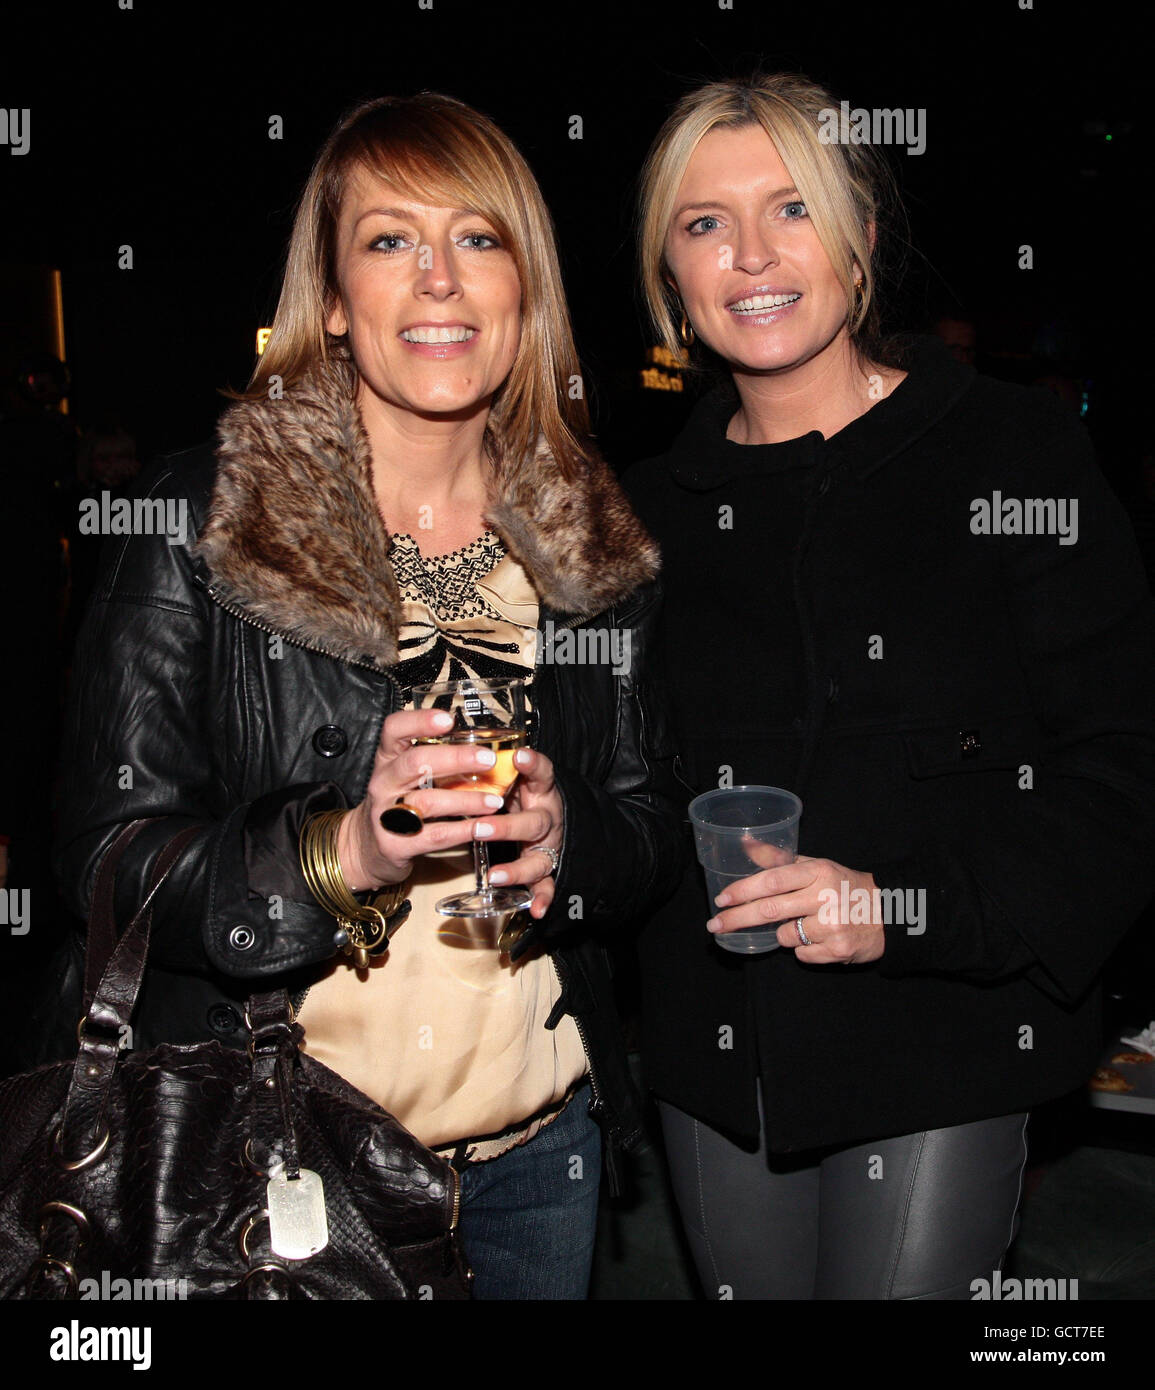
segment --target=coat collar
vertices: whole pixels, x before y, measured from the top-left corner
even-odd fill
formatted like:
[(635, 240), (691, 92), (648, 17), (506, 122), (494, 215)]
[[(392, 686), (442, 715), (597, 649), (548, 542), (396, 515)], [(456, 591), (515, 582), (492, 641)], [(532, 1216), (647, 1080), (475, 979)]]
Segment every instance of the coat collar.
[(710, 491), (733, 479), (819, 464), (830, 469), (844, 464), (860, 478), (865, 478), (927, 434), (963, 397), (975, 381), (975, 369), (958, 363), (939, 339), (910, 333), (896, 339), (908, 377), (887, 397), (826, 441), (818, 430), (777, 444), (740, 445), (726, 439), (725, 430), (739, 403), (737, 393), (729, 379), (699, 399), (682, 433), (667, 456), (669, 470), (679, 484), (691, 491)]
[[(373, 491), (369, 441), (354, 400), (358, 375), (345, 353), (315, 365), (278, 400), (243, 401), (226, 410), (218, 427), (217, 469), (207, 517), (195, 550), (209, 568), (214, 594), (290, 638), (348, 660), (367, 660), (382, 669), (397, 663), (400, 596), (388, 555), (393, 542), (380, 516)], [(604, 463), (595, 459), (575, 483), (565, 484), (544, 444), (522, 468), (496, 480), (484, 518), (522, 567), (543, 606), (585, 618), (603, 611), (659, 572), (659, 549), (632, 511), (614, 475)]]

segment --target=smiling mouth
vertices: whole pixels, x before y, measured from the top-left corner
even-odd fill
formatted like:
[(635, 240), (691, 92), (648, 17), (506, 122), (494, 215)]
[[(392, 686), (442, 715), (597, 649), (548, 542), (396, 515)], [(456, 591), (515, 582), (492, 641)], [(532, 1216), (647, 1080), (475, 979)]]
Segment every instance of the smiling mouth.
[(468, 341), (476, 335), (477, 330), (464, 326), (440, 327), (429, 327), (424, 326), (410, 328), (402, 331), (400, 337), (407, 342), (430, 345), (450, 344)]
[(801, 298), (801, 293), (784, 293), (780, 294), (760, 294), (747, 297), (731, 303), (727, 307), (730, 312), (739, 315), (747, 315), (763, 314), (769, 310), (780, 309), (796, 302)]

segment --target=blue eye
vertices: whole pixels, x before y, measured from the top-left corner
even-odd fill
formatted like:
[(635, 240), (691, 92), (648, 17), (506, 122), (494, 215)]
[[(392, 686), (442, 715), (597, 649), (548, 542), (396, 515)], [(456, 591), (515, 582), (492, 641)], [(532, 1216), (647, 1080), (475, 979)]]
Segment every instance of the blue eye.
[[(712, 215), (704, 215), (687, 224), (686, 230), (689, 234), (695, 236), (701, 236), (715, 229), (721, 225), (718, 219)], [(710, 226), (703, 225), (708, 223), (714, 224)]]
[(791, 208), (800, 210), (795, 214), (787, 216), (787, 220), (800, 220), (808, 215), (806, 205), (800, 200), (794, 200), (785, 205), (783, 209), (783, 213), (788, 213)]
[[(380, 247), (387, 253), (392, 253), (402, 249), (401, 245), (404, 241), (403, 235), (399, 233), (386, 233), (374, 237), (370, 244), (370, 249), (376, 249)], [(393, 243), (386, 245), (382, 247), (382, 243)]]
[[(490, 233), (478, 231), (466, 234), (463, 240), (468, 243), (474, 244), (474, 249), (484, 250), (497, 248), (501, 245), (496, 236)], [(477, 245), (477, 243), (487, 243), (484, 245)]]

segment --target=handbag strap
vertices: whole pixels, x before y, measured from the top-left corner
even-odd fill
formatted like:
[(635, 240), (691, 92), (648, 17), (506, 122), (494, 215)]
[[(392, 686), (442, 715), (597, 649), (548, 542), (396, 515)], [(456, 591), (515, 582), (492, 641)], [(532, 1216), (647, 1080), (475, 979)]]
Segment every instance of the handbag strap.
[(131, 822), (120, 831), (103, 857), (99, 867), (88, 921), (83, 999), (83, 1008), (86, 1013), (91, 1004), (101, 977), (116, 948), (118, 936), (115, 923), (114, 900), (116, 870), (123, 855), (133, 840), (151, 821), (146, 817)]
[(285, 1178), (291, 1181), (299, 1178), (300, 1160), (293, 1110), (293, 1075), (299, 1047), (305, 1032), (296, 1021), (287, 990), (282, 989), (250, 995), (246, 1010), (246, 1022), (251, 1033), (250, 1052), (254, 1085), (252, 1094), (251, 1137), (258, 1145), (266, 1164), (274, 1155), (282, 1161)]
[[(121, 1030), (129, 1023), (143, 979), (149, 943), (153, 899), (187, 844), (202, 828), (194, 824), (182, 828), (158, 855), (152, 870), (149, 892), (104, 967), (85, 1016), (69, 1091), (53, 1147), (60, 1162), (85, 1165), (96, 1160), (109, 1140), (104, 1115), (120, 1045)], [(144, 822), (134, 822), (121, 833), (118, 858)], [(69, 1149), (80, 1157), (68, 1158), (63, 1143), (67, 1131)], [(98, 939), (93, 948), (98, 952), (102, 944)], [(86, 978), (91, 961), (86, 957)]]

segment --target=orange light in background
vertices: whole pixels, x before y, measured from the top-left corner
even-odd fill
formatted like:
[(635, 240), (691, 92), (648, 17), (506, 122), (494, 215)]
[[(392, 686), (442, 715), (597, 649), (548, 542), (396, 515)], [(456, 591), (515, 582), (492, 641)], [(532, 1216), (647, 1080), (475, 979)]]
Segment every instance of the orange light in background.
[(648, 348), (645, 359), (654, 365), (640, 371), (640, 381), (643, 389), (674, 391), (679, 392), (683, 390), (681, 371), (686, 364), (686, 359), (677, 356), (662, 346)]
[[(59, 270), (53, 269), (51, 273), (51, 283), (54, 347), (55, 354), (62, 363), (66, 361), (62, 285), (62, 276)], [(62, 414), (68, 414), (68, 402), (66, 397), (61, 399), (58, 408)]]
[(661, 346), (649, 348), (646, 355), (648, 360), (660, 366), (680, 371), (686, 364), (687, 359), (683, 356), (677, 356)]
[(257, 329), (256, 338), (256, 351), (258, 356), (262, 355), (267, 345), (268, 340), (271, 335), (271, 327), (261, 327)]

